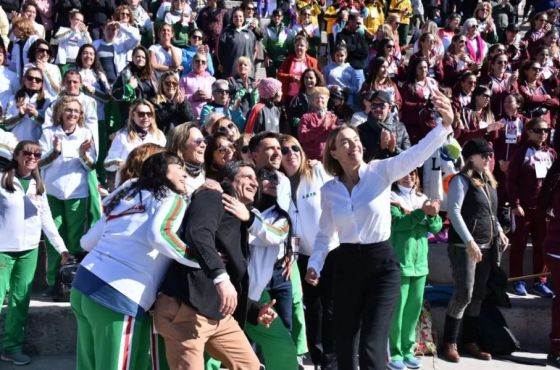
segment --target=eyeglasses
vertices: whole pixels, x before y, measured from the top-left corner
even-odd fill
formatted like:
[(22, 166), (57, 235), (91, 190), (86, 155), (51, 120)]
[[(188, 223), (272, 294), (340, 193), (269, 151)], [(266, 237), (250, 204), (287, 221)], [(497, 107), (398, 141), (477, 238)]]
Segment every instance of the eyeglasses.
[(224, 94), (229, 95), (229, 90), (221, 89), (217, 89), (213, 91), (219, 94)]
[(391, 49), (395, 48), (395, 45), (391, 44), (389, 44), (384, 47)]
[(123, 17), (130, 17), (131, 15), (130, 13), (126, 12), (127, 13), (122, 13), (120, 14), (122, 18)]
[(207, 61), (198, 59), (196, 59), (195, 58), (194, 63), (198, 64), (202, 64), (203, 65), (207, 64)]
[(36, 48), (36, 53), (46, 53), (50, 55), (51, 53), (50, 49), (46, 48), (38, 48), (37, 50)]
[(26, 157), (32, 157), (37, 160), (39, 160), (41, 157), (41, 153), (39, 152), (33, 152), (24, 150), (23, 149), (21, 153)]
[(231, 151), (231, 152), (235, 151), (235, 148), (233, 144), (229, 144), (231, 145), (223, 145), (217, 148), (217, 152), (221, 154), (225, 154), (227, 151)]
[(276, 174), (268, 172), (267, 172), (260, 174), (259, 179), (261, 181), (268, 181), (272, 182), (276, 184), (279, 182), (278, 177)]
[(225, 126), (222, 126), (218, 128), (218, 132), (226, 133), (230, 130), (234, 130), (235, 126), (233, 123), (230, 123)]
[(196, 40), (202, 40), (202, 36), (200, 35), (193, 35), (192, 34), (191, 39)]
[(286, 155), (290, 153), (290, 152), (294, 153), (298, 153), (300, 152), (300, 148), (296, 145), (295, 144), (290, 146), (285, 146), (281, 148), (281, 151), (282, 155)]
[(243, 154), (247, 154), (249, 151), (249, 146), (247, 145), (245, 145), (241, 147), (241, 151)]
[(193, 142), (196, 146), (199, 146), (203, 144), (207, 144), (207, 142), (206, 138), (202, 137), (200, 138), (194, 139)]
[(81, 113), (80, 109), (66, 108), (64, 110), (65, 113), (82, 114)]
[(26, 80), (29, 82), (34, 82), (39, 83), (43, 82), (43, 79), (39, 77), (30, 76), (26, 76)]
[(500, 61), (496, 61), (496, 64), (500, 65), (504, 65), (508, 64), (508, 61), (506, 60), (498, 60)]
[(149, 117), (149, 118), (153, 117), (153, 112), (149, 111), (135, 111), (135, 112), (138, 116), (139, 117)]
[(530, 130), (536, 134), (549, 134), (551, 130), (550, 128), (534, 128)]
[(484, 153), (481, 153), (481, 157), (484, 159), (487, 159), (492, 158), (494, 153), (492, 152), (488, 152)]
[(542, 72), (543, 68), (541, 67), (531, 67), (530, 69), (538, 72)]
[(178, 83), (174, 81), (165, 81), (164, 84), (166, 87), (177, 87), (178, 85)]

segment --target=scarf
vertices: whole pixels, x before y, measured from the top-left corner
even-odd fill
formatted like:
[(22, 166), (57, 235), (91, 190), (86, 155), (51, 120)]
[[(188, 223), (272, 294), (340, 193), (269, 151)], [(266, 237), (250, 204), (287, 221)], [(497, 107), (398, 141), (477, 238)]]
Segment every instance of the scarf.
[(482, 64), (484, 58), (483, 53), (484, 47), (484, 43), (480, 35), (476, 36), (476, 40), (478, 48), (478, 51), (475, 53), (472, 43), (471, 39), (467, 37), (466, 40), (466, 47), (469, 55), (474, 62), (478, 64)]
[(187, 162), (185, 162), (185, 169), (189, 176), (194, 177), (194, 178), (199, 176), (202, 171), (202, 164), (194, 164)]

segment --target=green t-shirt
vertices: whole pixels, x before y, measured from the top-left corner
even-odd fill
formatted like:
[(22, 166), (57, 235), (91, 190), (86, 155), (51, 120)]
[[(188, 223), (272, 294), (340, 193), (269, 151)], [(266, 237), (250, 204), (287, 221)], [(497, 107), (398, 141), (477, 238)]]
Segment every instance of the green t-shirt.
[(26, 194), (29, 187), (31, 180), (31, 178), (18, 178), (19, 181), (23, 188)]

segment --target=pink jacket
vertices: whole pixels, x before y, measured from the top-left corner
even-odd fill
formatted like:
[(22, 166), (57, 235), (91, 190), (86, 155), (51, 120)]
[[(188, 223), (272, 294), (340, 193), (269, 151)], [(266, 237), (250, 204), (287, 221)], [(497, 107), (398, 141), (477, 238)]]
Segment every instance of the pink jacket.
[(193, 109), (193, 111), (196, 115), (197, 119), (199, 118), (203, 107), (208, 101), (196, 101), (193, 99), (195, 93), (199, 90), (205, 91), (211, 96), (212, 89), (210, 88), (216, 79), (210, 73), (206, 71), (201, 74), (196, 74), (193, 70), (185, 76), (181, 78), (180, 83), (180, 89), (182, 90)]

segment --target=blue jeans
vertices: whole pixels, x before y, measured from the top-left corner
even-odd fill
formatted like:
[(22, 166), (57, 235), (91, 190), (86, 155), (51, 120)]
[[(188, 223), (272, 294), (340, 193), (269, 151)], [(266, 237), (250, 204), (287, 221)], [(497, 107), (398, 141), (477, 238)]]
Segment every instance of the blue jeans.
[(272, 299), (276, 299), (275, 309), (283, 323), (290, 332), (292, 329), (292, 284), (290, 280), (286, 280), (282, 275), (283, 267), (274, 267), (273, 274), (268, 286), (269, 293)]

